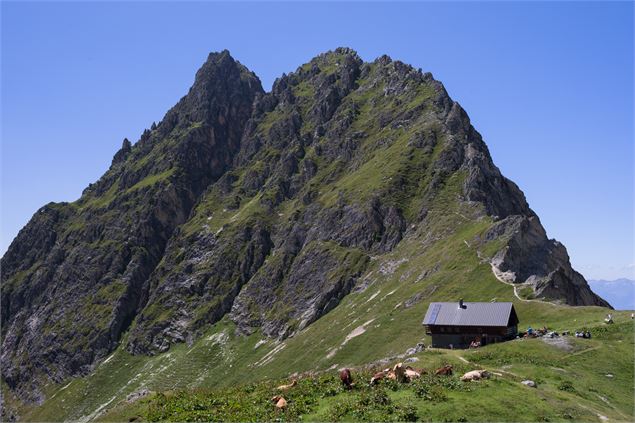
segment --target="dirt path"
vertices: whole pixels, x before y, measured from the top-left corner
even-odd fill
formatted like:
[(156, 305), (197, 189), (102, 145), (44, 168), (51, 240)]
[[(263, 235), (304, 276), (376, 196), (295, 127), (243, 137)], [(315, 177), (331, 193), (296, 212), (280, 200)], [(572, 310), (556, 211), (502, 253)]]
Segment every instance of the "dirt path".
[(517, 283), (509, 282), (502, 277), (503, 274), (494, 264), (490, 263), (491, 268), (493, 273), (497, 280), (503, 283), (512, 287), (515, 296), (519, 301), (526, 302), (535, 302), (553, 305), (554, 306), (558, 306), (558, 304), (549, 301), (536, 299), (525, 299), (521, 297), (518, 293), (518, 289), (526, 286), (530, 286), (530, 284), (524, 283)]
[[(527, 286), (531, 286), (531, 284), (523, 283), (518, 283), (510, 282), (504, 278), (504, 273), (488, 260), (483, 258), (480, 252), (477, 249), (477, 256), (481, 262), (489, 262), (493, 274), (497, 280), (503, 283), (512, 287), (514, 295), (519, 301), (524, 302), (535, 302), (553, 305), (554, 306), (560, 305), (549, 301), (536, 299), (525, 299), (521, 297), (518, 293), (518, 289)], [(469, 248), (469, 243), (464, 240), (464, 241)]]
[(565, 359), (570, 357), (573, 356), (580, 355), (591, 351), (596, 350), (600, 348), (600, 346), (596, 346), (594, 347), (586, 348), (586, 349), (569, 354), (561, 358), (561, 359)]

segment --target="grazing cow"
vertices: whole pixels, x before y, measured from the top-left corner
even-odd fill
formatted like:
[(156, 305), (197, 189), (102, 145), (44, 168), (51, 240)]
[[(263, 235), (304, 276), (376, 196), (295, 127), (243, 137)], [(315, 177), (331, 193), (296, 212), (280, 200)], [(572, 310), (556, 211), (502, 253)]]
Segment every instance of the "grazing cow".
[(420, 377), (422, 375), (421, 374), (410, 367), (407, 367), (405, 370), (405, 374), (409, 381), (413, 381), (412, 380)]
[(393, 368), (393, 370), (396, 380), (401, 383), (407, 382), (406, 372), (404, 368), (402, 363), (397, 363)]
[(277, 410), (283, 410), (287, 408), (287, 402), (282, 396), (278, 395), (272, 398), (272, 402), (274, 403)]
[(474, 370), (464, 374), (461, 378), (461, 381), (473, 381), (482, 379), (487, 378), (491, 377), (490, 376), (489, 372), (485, 370)]
[(379, 383), (379, 381), (385, 378), (386, 376), (386, 375), (382, 370), (382, 372), (375, 373), (371, 379), (370, 383), (371, 385), (375, 385)]
[(294, 379), (291, 384), (288, 384), (279, 386), (276, 388), (277, 390), (285, 392), (294, 387), (297, 385), (297, 380)]
[(441, 368), (437, 369), (435, 372), (436, 375), (445, 375), (449, 376), (453, 374), (453, 369), (451, 365), (446, 365)]
[(339, 375), (343, 385), (344, 385), (346, 389), (352, 389), (353, 381), (350, 370), (348, 368), (344, 368), (346, 369), (341, 370)]

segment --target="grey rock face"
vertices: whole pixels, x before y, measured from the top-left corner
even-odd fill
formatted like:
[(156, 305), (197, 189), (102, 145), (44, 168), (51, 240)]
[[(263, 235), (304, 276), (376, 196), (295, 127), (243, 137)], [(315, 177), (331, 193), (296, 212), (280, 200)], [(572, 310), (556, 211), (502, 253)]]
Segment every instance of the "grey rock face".
[[(130, 352), (150, 354), (167, 350), (171, 343), (185, 341), (196, 330), (206, 324), (214, 323), (229, 312), (236, 296), (242, 287), (263, 263), (272, 246), (270, 236), (265, 228), (247, 226), (241, 230), (221, 238), (211, 234), (203, 235), (197, 234), (183, 240), (183, 244), (170, 244), (163, 262), (159, 265), (150, 278), (148, 296), (144, 303), (149, 304), (140, 313), (131, 331), (128, 348)], [(183, 252), (174, 256), (175, 251)], [(156, 314), (163, 314), (159, 319)], [(198, 308), (202, 311), (194, 313)]]
[(231, 316), (243, 333), (250, 333), (260, 326), (265, 335), (280, 338), (285, 338), (296, 330), (302, 329), (335, 307), (344, 296), (348, 294), (367, 263), (368, 257), (361, 253), (337, 251), (337, 247), (330, 243), (311, 242), (304, 247), (299, 255), (293, 258), (289, 256), (279, 258), (274, 255), (261, 269), (241, 292), (233, 306)]

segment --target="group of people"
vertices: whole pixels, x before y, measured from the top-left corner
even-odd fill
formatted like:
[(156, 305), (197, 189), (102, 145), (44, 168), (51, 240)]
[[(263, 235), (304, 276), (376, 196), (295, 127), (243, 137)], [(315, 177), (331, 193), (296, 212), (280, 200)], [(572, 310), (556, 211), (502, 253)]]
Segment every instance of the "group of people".
[(528, 327), (527, 331), (523, 333), (519, 334), (519, 337), (527, 338), (532, 337), (539, 337), (544, 336), (549, 334), (549, 330), (545, 325), (541, 328), (536, 330), (531, 327)]
[[(557, 332), (548, 330), (549, 329), (545, 326), (539, 329), (534, 329), (529, 326), (526, 332), (520, 332), (516, 338), (533, 338), (546, 336), (551, 338), (570, 335), (570, 331), (564, 331), (560, 334)], [(592, 337), (591, 332), (587, 330), (575, 330), (575, 337), (589, 339)], [(608, 313), (603, 321), (609, 325), (614, 323), (612, 313)], [(480, 340), (476, 339), (470, 344), (470, 348), (476, 348), (480, 346)], [(631, 313), (631, 319), (635, 320), (635, 313)]]
[[(535, 330), (530, 327), (529, 326), (526, 332), (519, 334), (518, 338), (530, 338), (543, 337), (543, 336), (551, 338), (570, 335), (570, 331), (563, 331), (561, 334), (555, 331), (548, 329), (545, 325), (540, 329)], [(580, 331), (575, 331), (575, 337), (591, 339), (591, 334), (588, 330), (586, 331), (582, 330)]]

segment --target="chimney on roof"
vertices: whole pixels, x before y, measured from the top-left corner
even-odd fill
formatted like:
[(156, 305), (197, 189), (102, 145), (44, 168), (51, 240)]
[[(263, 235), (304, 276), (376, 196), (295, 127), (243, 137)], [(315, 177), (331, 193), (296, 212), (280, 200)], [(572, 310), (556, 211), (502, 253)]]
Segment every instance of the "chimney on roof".
[(467, 307), (464, 304), (462, 297), (460, 300), (459, 298), (459, 309), (464, 309)]

